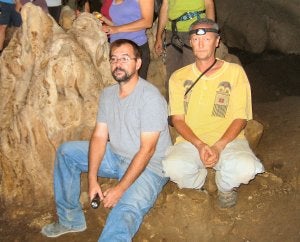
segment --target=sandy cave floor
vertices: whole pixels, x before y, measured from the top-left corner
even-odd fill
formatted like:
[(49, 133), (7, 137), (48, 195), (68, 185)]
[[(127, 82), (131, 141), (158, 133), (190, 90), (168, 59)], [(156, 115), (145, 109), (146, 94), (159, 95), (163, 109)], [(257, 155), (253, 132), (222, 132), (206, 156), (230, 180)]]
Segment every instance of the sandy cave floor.
[[(258, 56), (239, 53), (240, 58), (246, 70), (252, 85), (254, 118), (264, 124), (264, 133), (256, 152), (257, 156), (262, 160), (267, 172), (258, 176), (248, 185), (240, 186), (238, 203), (233, 209), (219, 209), (216, 203), (216, 191), (205, 193), (186, 189), (180, 190), (171, 181), (166, 185), (155, 206), (145, 218), (143, 223), (133, 241), (162, 241), (171, 242), (182, 241), (217, 242), (221, 241), (240, 242), (295, 242), (300, 241), (300, 177), (299, 173), (300, 153), (300, 94), (299, 90), (300, 56), (284, 56), (273, 54)], [(96, 210), (86, 207), (85, 211), (88, 228), (85, 232), (64, 235), (58, 238), (51, 239), (43, 237), (39, 232), (41, 226), (55, 218), (54, 207), (43, 213), (34, 213), (22, 221), (6, 221), (0, 220), (0, 241), (26, 241), (30, 242), (43, 241), (63, 242), (96, 241), (102, 229), (107, 215), (109, 211), (101, 207)], [(109, 180), (107, 185), (114, 182)]]

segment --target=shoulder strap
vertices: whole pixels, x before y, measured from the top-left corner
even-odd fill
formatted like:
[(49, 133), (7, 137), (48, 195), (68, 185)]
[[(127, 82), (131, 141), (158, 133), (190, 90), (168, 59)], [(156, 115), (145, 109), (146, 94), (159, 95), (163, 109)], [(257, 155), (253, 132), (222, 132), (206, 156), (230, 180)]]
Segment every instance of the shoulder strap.
[(200, 74), (193, 84), (187, 89), (184, 95), (184, 97), (186, 96), (197, 83), (204, 74), (205, 74), (216, 64), (217, 60), (216, 58), (213, 63), (211, 63), (213, 64), (209, 66), (204, 72)]

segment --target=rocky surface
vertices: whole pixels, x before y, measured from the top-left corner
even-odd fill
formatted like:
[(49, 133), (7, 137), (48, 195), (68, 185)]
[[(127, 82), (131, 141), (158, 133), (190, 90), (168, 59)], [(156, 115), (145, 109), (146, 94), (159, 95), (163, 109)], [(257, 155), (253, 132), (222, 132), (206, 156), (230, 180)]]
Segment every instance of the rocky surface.
[(90, 31), (101, 27), (101, 23), (90, 15), (83, 15), (75, 21), (71, 30), (67, 33), (58, 26), (53, 19), (48, 16), (39, 8), (31, 4), (26, 4), (22, 10), (23, 25), (15, 33), (0, 59), (1, 78), (0, 89), (1, 102), (0, 107), (0, 126), (1, 196), (1, 208), (9, 208), (11, 204), (15, 205), (15, 209), (6, 209), (5, 212), (11, 217), (17, 217), (25, 212), (21, 209), (28, 208), (34, 205), (37, 209), (48, 206), (51, 200), (47, 199), (37, 202), (40, 197), (52, 197), (52, 181), (53, 163), (56, 149), (64, 140), (83, 139), (89, 139), (91, 130), (94, 126), (99, 93), (105, 85), (112, 83), (112, 78), (109, 71), (108, 52), (108, 45), (106, 35), (100, 31)]
[(300, 5), (298, 0), (292, 0), (288, 1), (282, 0), (215, 0), (217, 15), (217, 20), (221, 27), (222, 37), (227, 46), (237, 48), (255, 53), (261, 53), (270, 50), (275, 50), (287, 54), (300, 54), (300, 43), (299, 39), (300, 33)]
[[(112, 83), (108, 62), (108, 49), (106, 38), (100, 31), (91, 31), (102, 26), (89, 14), (83, 15), (75, 21), (66, 33), (40, 10), (30, 4), (21, 11), (24, 23), (21, 29), (16, 31), (9, 45), (0, 57), (0, 112), (0, 201), (0, 238), (4, 241), (96, 241), (103, 227), (109, 210), (101, 207), (95, 211), (89, 207), (87, 196), (87, 174), (82, 175), (82, 192), (81, 199), (86, 216), (88, 228), (85, 232), (67, 235), (54, 239), (46, 239), (39, 232), (43, 225), (56, 219), (52, 187), (52, 175), (55, 150), (64, 140), (79, 139), (88, 139), (95, 120), (98, 95), (103, 87)], [(214, 181), (214, 173), (211, 169), (205, 186), (208, 192), (202, 192), (186, 189), (179, 189), (171, 181), (165, 187), (154, 207), (146, 217), (133, 241), (233, 241), (254, 241), (295, 242), (300, 240), (300, 232), (299, 150), (300, 138), (299, 87), (295, 83), (298, 78), (296, 69), (300, 62), (298, 57), (277, 58), (256, 62), (246, 63), (241, 59), (251, 82), (254, 101), (254, 116), (264, 127), (264, 132), (260, 143), (254, 143), (255, 151), (267, 169), (266, 173), (258, 176), (248, 185), (240, 186), (238, 205), (231, 209), (220, 209), (216, 203), (216, 191)], [(164, 92), (164, 69), (161, 59), (152, 54), (152, 60), (148, 79)], [(217, 55), (237, 62), (237, 57), (228, 54), (226, 46), (222, 45)], [(104, 189), (115, 183), (114, 180), (100, 179)], [(272, 76), (272, 72), (284, 69), (288, 75), (280, 76)], [(153, 46), (153, 32), (149, 31), (149, 43)], [(290, 88), (290, 82), (296, 85)]]

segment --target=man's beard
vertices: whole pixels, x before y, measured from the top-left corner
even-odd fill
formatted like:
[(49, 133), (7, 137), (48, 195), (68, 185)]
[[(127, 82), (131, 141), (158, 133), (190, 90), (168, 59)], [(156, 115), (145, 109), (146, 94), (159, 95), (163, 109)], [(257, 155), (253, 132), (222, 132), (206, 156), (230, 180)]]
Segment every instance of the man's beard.
[[(134, 74), (135, 73), (130, 73), (123, 69), (119, 67), (118, 67), (114, 69), (112, 73), (112, 75), (117, 82), (120, 83), (127, 83), (131, 78)], [(120, 76), (118, 76), (115, 74), (118, 71), (120, 71), (124, 72), (124, 75)]]

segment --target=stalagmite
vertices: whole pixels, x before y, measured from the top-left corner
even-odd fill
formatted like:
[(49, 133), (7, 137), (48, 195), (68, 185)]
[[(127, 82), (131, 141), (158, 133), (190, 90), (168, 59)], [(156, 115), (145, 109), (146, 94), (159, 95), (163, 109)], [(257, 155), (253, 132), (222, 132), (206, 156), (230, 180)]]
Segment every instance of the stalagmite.
[(4, 51), (0, 60), (1, 75), (0, 90), (1, 101), (0, 106), (0, 160), (1, 206), (5, 207), (9, 216), (16, 217), (20, 213), (34, 205), (36, 209), (45, 207), (52, 203), (52, 178), (55, 150), (64, 140), (88, 139), (95, 122), (99, 93), (105, 85), (112, 83), (112, 78), (109, 70), (107, 37), (101, 30), (101, 23), (90, 14), (80, 16), (75, 20), (72, 28), (67, 33), (48, 15), (39, 8), (29, 3), (22, 8), (23, 25), (14, 34), (9, 44)]

